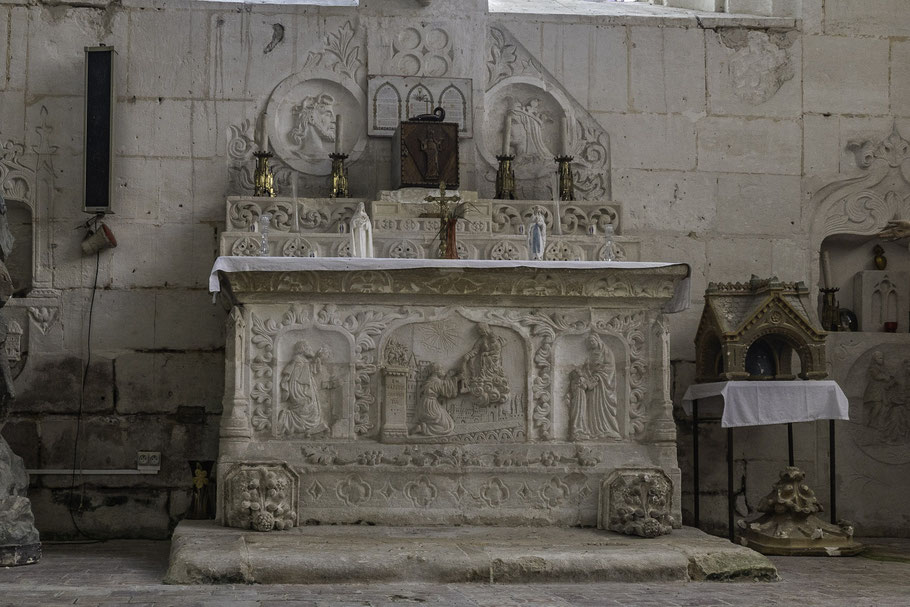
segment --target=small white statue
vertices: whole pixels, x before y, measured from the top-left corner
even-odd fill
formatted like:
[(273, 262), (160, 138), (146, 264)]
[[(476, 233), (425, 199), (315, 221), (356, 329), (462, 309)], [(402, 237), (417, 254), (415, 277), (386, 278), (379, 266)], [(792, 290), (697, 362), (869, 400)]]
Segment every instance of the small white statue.
[(532, 220), (527, 229), (528, 238), (529, 260), (542, 260), (545, 250), (547, 237), (545, 220), (542, 213), (539, 209), (534, 212)]
[(352, 243), (351, 251), (352, 257), (369, 258), (373, 258), (373, 248), (372, 225), (370, 218), (365, 210), (364, 203), (360, 202), (357, 210), (352, 217), (350, 222)]

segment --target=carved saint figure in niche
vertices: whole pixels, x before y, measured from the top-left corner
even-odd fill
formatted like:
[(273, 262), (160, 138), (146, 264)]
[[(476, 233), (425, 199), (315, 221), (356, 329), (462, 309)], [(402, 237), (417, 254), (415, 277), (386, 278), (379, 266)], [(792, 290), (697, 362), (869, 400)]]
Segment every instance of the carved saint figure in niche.
[(605, 438), (621, 438), (619, 429), (617, 410), (615, 359), (612, 352), (597, 335), (592, 333), (587, 340), (589, 351), (587, 362), (569, 373), (569, 397), (570, 431), (572, 440), (585, 440)]
[(305, 97), (300, 104), (293, 107), (294, 127), (288, 135), (288, 140), (300, 149), (296, 154), (308, 160), (317, 161), (323, 161), (333, 149), (336, 136), (335, 129), (334, 106), (335, 100), (331, 95), (323, 93)]
[(439, 164), (439, 153), (444, 150), (445, 143), (444, 138), (440, 137), (434, 128), (429, 128), (426, 138), (420, 140), (420, 149), (426, 154), (426, 171), (425, 178), (428, 180), (435, 180), (439, 178), (440, 171)]
[(545, 220), (541, 209), (536, 209), (528, 229), (529, 260), (542, 260), (546, 246), (547, 237)]
[(320, 377), (322, 373), (322, 367), (328, 358), (328, 350), (324, 347), (315, 353), (303, 342), (298, 342), (295, 346), (293, 356), (282, 372), (280, 383), (281, 399), (287, 404), (279, 413), (278, 428), (279, 434), (301, 434), (308, 436), (328, 431), (328, 427), (319, 400)]
[[(546, 143), (547, 139), (543, 131), (545, 125), (553, 122), (550, 114), (541, 107), (539, 99), (532, 99), (526, 104), (508, 98), (507, 103), (507, 114), (510, 118), (512, 126), (511, 131), (511, 143), (510, 148), (514, 148), (516, 155), (533, 159), (548, 159), (552, 156)], [(516, 124), (520, 128), (515, 128)]]
[(894, 385), (894, 378), (885, 367), (884, 354), (880, 351), (875, 351), (867, 371), (867, 383), (863, 394), (864, 410), (864, 418), (867, 425), (873, 428), (880, 428), (883, 420), (883, 414), (886, 408), (889, 389)]
[(465, 356), (462, 363), (461, 376), (462, 381), (461, 392), (466, 393), (470, 392), (474, 402), (481, 406), (496, 405), (506, 402), (510, 390), (503, 366), (502, 351), (505, 343), (504, 339), (493, 332), (487, 323), (478, 323), (477, 328), (480, 335), (473, 348)]
[(416, 424), (410, 433), (417, 435), (434, 436), (441, 436), (451, 434), (455, 427), (455, 422), (442, 403), (443, 399), (455, 398), (459, 394), (458, 381), (451, 372), (447, 373), (437, 364), (433, 363), (430, 368), (430, 372), (422, 387), (422, 391), (415, 417)]
[(372, 224), (369, 216), (365, 211), (364, 203), (360, 202), (357, 210), (352, 217), (350, 221), (352, 242), (351, 251), (352, 257), (369, 258), (373, 258), (373, 249)]

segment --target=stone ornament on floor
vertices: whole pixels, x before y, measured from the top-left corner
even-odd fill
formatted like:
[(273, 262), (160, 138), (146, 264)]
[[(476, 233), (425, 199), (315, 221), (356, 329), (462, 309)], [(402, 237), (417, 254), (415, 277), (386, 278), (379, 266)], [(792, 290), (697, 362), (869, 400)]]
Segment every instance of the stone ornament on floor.
[(853, 528), (849, 523), (841, 522), (837, 525), (826, 523), (815, 515), (823, 510), (813, 492), (804, 481), (805, 473), (797, 467), (789, 467), (784, 470), (768, 495), (763, 498), (757, 509), (762, 514), (750, 520), (737, 521), (741, 531), (740, 543), (764, 554), (790, 556), (851, 556), (863, 551), (863, 545), (853, 541)]

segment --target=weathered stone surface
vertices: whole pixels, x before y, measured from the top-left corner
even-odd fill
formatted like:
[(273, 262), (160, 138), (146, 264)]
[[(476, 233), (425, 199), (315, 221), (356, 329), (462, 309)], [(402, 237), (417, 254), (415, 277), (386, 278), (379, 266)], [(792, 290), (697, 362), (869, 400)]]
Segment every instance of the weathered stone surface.
[(164, 582), (172, 584), (279, 583), (366, 583), (383, 581), (456, 583), (461, 582), (513, 583), (621, 581), (626, 582), (703, 580), (776, 579), (776, 568), (767, 558), (747, 549), (688, 527), (649, 541), (635, 541), (615, 533), (588, 529), (566, 528), (413, 527), (323, 526), (297, 528), (286, 534), (259, 534), (223, 528), (211, 522), (185, 521), (179, 524), (173, 536), (170, 563)]
[(803, 73), (804, 85), (803, 98), (804, 110), (809, 112), (855, 114), (879, 114), (887, 112), (889, 100), (888, 90), (889, 74), (889, 42), (885, 40), (828, 36), (811, 36), (804, 40), (803, 48), (805, 69)]
[(125, 414), (158, 412), (175, 413), (178, 406), (200, 406), (211, 412), (220, 412), (223, 393), (223, 352), (185, 352), (133, 353), (120, 356), (116, 359), (116, 386), (118, 395), (117, 410)]
[(700, 170), (745, 173), (763, 173), (797, 175), (801, 173), (801, 141), (799, 125), (796, 121), (782, 120), (756, 119), (744, 121), (736, 118), (720, 117), (709, 117), (698, 121), (698, 166)]
[(704, 33), (701, 29), (646, 27), (629, 28), (630, 46), (631, 90), (630, 94), (631, 106), (636, 111), (651, 113), (699, 113), (705, 111), (704, 65), (691, 62), (690, 58), (704, 53)]
[(910, 36), (910, 16), (901, 0), (876, 0), (869, 2), (856, 3), (849, 0), (831, 0), (825, 3), (825, 25), (826, 33), (844, 36), (903, 37)]

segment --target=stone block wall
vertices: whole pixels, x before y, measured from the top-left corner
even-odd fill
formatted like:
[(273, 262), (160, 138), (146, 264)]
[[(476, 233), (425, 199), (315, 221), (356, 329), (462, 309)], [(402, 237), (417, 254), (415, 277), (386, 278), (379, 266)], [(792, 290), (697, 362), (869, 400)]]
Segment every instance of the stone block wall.
[[(671, 317), (676, 402), (694, 376), (693, 339), (707, 282), (745, 280), (752, 274), (816, 283), (818, 275), (811, 237), (815, 193), (829, 184), (862, 173), (850, 142), (885, 139), (894, 121), (910, 135), (910, 14), (901, 1), (803, 0), (801, 21), (790, 16), (741, 18), (722, 14), (670, 12), (661, 17), (612, 6), (612, 15), (487, 13), (486, 2), (435, 2), (425, 9), (412, 0), (361, 0), (360, 8), (221, 4), (189, 0), (138, 0), (46, 3), (4, 0), (0, 4), (0, 153), (6, 169), (18, 162), (27, 169), (36, 213), (34, 274), (59, 304), (59, 314), (34, 343), (17, 385), (21, 394), (4, 435), (31, 468), (71, 467), (82, 367), (87, 358), (88, 317), (96, 260), (80, 255), (81, 232), (83, 47), (104, 43), (117, 48), (114, 170), (115, 214), (106, 218), (121, 246), (101, 254), (77, 464), (85, 468), (132, 468), (139, 449), (163, 452), (159, 475), (85, 477), (71, 493), (69, 476), (34, 476), (32, 482), (37, 524), (46, 537), (75, 535), (67, 509), (73, 507), (78, 525), (93, 535), (165, 537), (187, 506), (190, 482), (187, 459), (215, 459), (223, 382), (223, 309), (212, 304), (205, 286), (223, 225), (225, 196), (245, 193), (232, 150), (238, 131), (251, 133), (273, 87), (325, 53), (325, 41), (349, 24), (362, 74), (397, 69), (380, 37), (411, 20), (436, 22), (454, 37), (454, 76), (475, 78), (475, 128), (482, 124), (488, 26), (501, 25), (610, 136), (609, 191), (624, 206), (624, 234), (641, 238), (643, 260), (686, 261), (693, 271), (691, 310)], [(737, 433), (737, 488), (743, 510), (754, 507), (786, 460), (784, 429), (766, 428)], [(351, 170), (352, 196), (371, 196), (389, 184), (390, 140), (373, 138)], [(826, 495), (826, 424), (797, 427), (797, 460), (821, 495)], [(702, 520), (720, 533), (725, 527), (724, 470), (705, 464)], [(493, 194), (471, 139), (462, 141), (462, 188)], [(679, 413), (684, 514), (691, 506), (690, 426)], [(905, 533), (906, 506), (890, 520), (857, 521), (858, 533)], [(720, 429), (705, 427), (703, 461), (723, 459), (724, 442)], [(300, 196), (324, 194), (325, 177), (299, 176)]]

